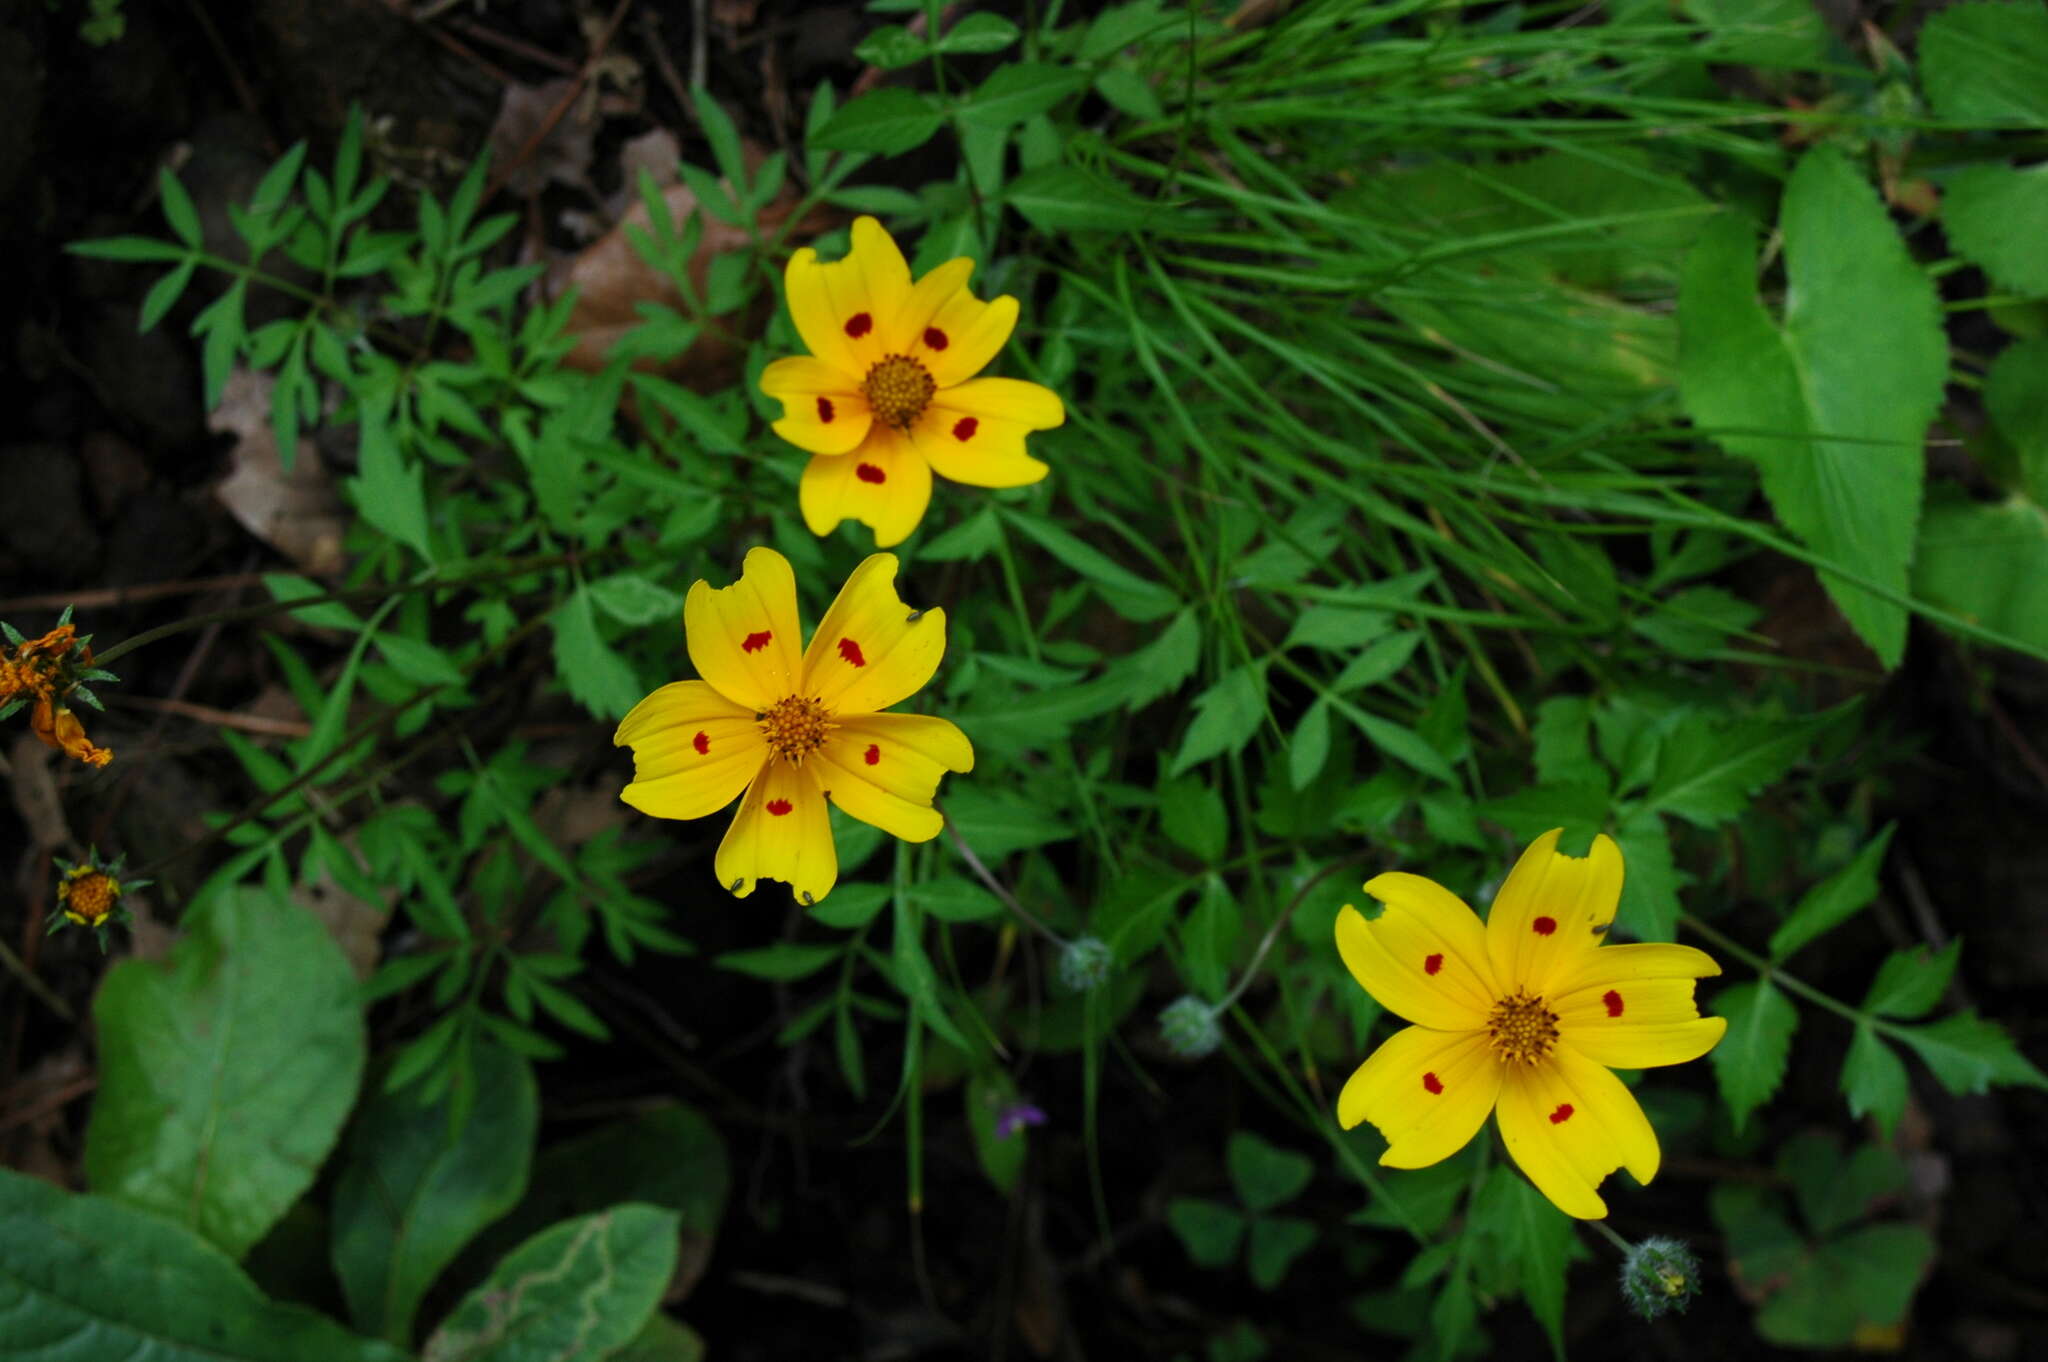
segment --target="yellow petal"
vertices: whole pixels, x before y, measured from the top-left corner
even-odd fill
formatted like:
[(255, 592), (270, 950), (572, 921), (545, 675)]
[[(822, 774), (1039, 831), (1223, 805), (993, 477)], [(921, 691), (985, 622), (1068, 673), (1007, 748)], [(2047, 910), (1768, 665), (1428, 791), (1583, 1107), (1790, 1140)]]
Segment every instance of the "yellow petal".
[(917, 280), (904, 306), (889, 326), (884, 337), (888, 352), (906, 354), (930, 366), (929, 356), (950, 349), (951, 337), (944, 332), (928, 335), (939, 312), (964, 290), (976, 263), (967, 257), (957, 257), (940, 265)]
[(1438, 1162), (1465, 1147), (1492, 1109), (1501, 1085), (1502, 1067), (1492, 1054), (1483, 1032), (1449, 1032), (1414, 1025), (1395, 1034), (1368, 1058), (1348, 1080), (1338, 1099), (1338, 1120), (1346, 1130), (1369, 1120), (1389, 1143), (1379, 1163), (1396, 1168), (1421, 1168)]
[(943, 609), (917, 610), (903, 602), (894, 585), (898, 562), (893, 554), (874, 554), (857, 566), (822, 619), (803, 660), (805, 693), (818, 699), (842, 724), (859, 715), (886, 709), (918, 691), (931, 679), (942, 657), (947, 639)]
[(714, 590), (707, 581), (698, 580), (687, 594), (684, 611), (687, 648), (701, 677), (729, 699), (756, 712), (796, 692), (799, 677), (800, 631), (793, 574), (786, 559), (772, 549), (754, 548), (747, 553), (739, 582)]
[(1494, 901), (1487, 920), (1486, 939), (1495, 978), (1507, 989), (1521, 988), (1538, 995), (1548, 994), (1557, 975), (1578, 966), (1600, 943), (1618, 905), (1624, 872), (1619, 847), (1605, 834), (1596, 835), (1588, 857), (1568, 857), (1555, 851), (1561, 830), (1555, 828), (1532, 843), (1512, 869)]
[(1559, 997), (1598, 985), (1603, 987), (1655, 979), (1695, 979), (1720, 975), (1721, 967), (1707, 953), (1689, 946), (1655, 943), (1604, 946), (1578, 960), (1574, 967), (1551, 980), (1551, 992)]
[(1369, 921), (1348, 904), (1337, 917), (1336, 938), (1340, 954), (1355, 979), (1387, 1009), (1414, 1023), (1452, 1032), (1482, 1029), (1500, 995), (1494, 987), (1486, 957), (1483, 927), (1462, 900), (1431, 881), (1411, 874), (1389, 872), (1368, 881), (1363, 890), (1386, 905), (1383, 913)]
[(1562, 1037), (1584, 1056), (1609, 1067), (1642, 1068), (1692, 1061), (1711, 1050), (1726, 1030), (1724, 1018), (1700, 1019), (1694, 995), (1696, 978), (1720, 973), (1717, 965), (1704, 953), (1681, 945), (1643, 944), (1602, 948), (1560, 982), (1569, 986), (1552, 1000)]
[(636, 778), (620, 793), (623, 801), (651, 816), (684, 819), (701, 817), (724, 807), (739, 796), (767, 758), (767, 749), (753, 712), (726, 699), (704, 681), (672, 682), (644, 698), (623, 720), (615, 733), (614, 744), (632, 746)]
[(911, 441), (935, 473), (953, 481), (974, 486), (997, 488), (1029, 485), (1044, 479), (1050, 467), (1027, 453), (1024, 440), (1029, 428), (1018, 423), (969, 415), (934, 403), (910, 432)]
[(964, 414), (1013, 422), (1033, 430), (1051, 429), (1063, 425), (1065, 418), (1064, 405), (1056, 393), (1040, 384), (1014, 379), (991, 377), (976, 379), (943, 389), (934, 397), (937, 403)]
[(769, 762), (748, 790), (716, 854), (715, 871), (720, 883), (738, 897), (748, 897), (760, 877), (787, 881), (799, 902), (812, 903), (823, 899), (836, 882), (837, 865), (826, 801), (810, 769), (777, 759)]
[(806, 466), (799, 486), (799, 504), (807, 526), (818, 536), (828, 535), (846, 518), (856, 519), (873, 529), (877, 548), (888, 548), (903, 541), (916, 528), (928, 506), (931, 492), (931, 468), (901, 433), (887, 426), (875, 426), (862, 446), (845, 456), (815, 456)]
[(792, 319), (813, 356), (858, 379), (887, 354), (884, 337), (910, 300), (911, 286), (907, 264), (892, 239), (873, 217), (862, 217), (853, 223), (851, 252), (843, 260), (822, 264), (809, 246), (794, 253), (785, 271), (785, 290)]
[(862, 443), (873, 421), (867, 399), (849, 383), (841, 371), (815, 358), (805, 356), (778, 359), (765, 368), (761, 382), (762, 392), (783, 402), (784, 416), (772, 425), (777, 434), (796, 446), (816, 454), (835, 455), (847, 453)]
[(1508, 1152), (1536, 1188), (1567, 1214), (1582, 1219), (1604, 1218), (1607, 1209), (1596, 1188), (1613, 1170), (1625, 1166), (1638, 1181), (1647, 1184), (1657, 1173), (1661, 1157), (1656, 1136), (1632, 1093), (1610, 1072), (1562, 1043), (1543, 1061), (1531, 1066), (1508, 1066), (1498, 1103), (1498, 1125)]
[(974, 765), (971, 745), (957, 726), (941, 718), (911, 714), (870, 714), (840, 721), (822, 748), (808, 758), (829, 800), (851, 816), (907, 841), (920, 842), (936, 837), (943, 827), (943, 817), (930, 805), (945, 771), (966, 772)]
[(929, 324), (948, 338), (943, 350), (928, 347), (922, 357), (939, 389), (959, 386), (989, 364), (1007, 341), (1015, 327), (1019, 307), (1016, 298), (1004, 295), (984, 304), (963, 287), (939, 308)]

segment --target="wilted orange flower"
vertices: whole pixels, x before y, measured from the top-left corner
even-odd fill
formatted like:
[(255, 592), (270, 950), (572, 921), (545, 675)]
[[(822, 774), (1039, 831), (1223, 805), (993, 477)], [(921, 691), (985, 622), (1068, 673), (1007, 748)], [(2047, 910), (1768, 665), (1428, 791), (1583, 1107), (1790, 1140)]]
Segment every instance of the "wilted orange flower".
[(70, 709), (43, 698), (36, 701), (30, 717), (30, 730), (45, 743), (69, 756), (94, 767), (105, 767), (113, 757), (112, 749), (96, 746), (86, 736), (81, 722)]
[(860, 217), (851, 228), (851, 251), (843, 260), (822, 264), (809, 246), (794, 252), (785, 272), (789, 314), (811, 355), (777, 359), (762, 373), (761, 390), (782, 402), (785, 416), (772, 427), (785, 439), (813, 455), (801, 478), (800, 506), (809, 529), (824, 536), (849, 516), (873, 528), (878, 549), (898, 544), (916, 528), (929, 502), (932, 474), (979, 487), (1015, 487), (1040, 481), (1049, 468), (1025, 452), (1026, 433), (1060, 426), (1066, 415), (1059, 396), (1041, 385), (1007, 378), (973, 377), (999, 353), (1016, 324), (1018, 301), (1006, 295), (984, 304), (966, 286), (976, 262), (959, 256), (913, 281), (904, 255), (875, 217)]
[(1661, 1164), (1657, 1137), (1634, 1096), (1610, 1070), (1669, 1065), (1696, 1059), (1715, 1047), (1727, 1027), (1724, 1018), (1699, 1018), (1694, 999), (1695, 979), (1720, 974), (1719, 965), (1697, 948), (1666, 944), (1602, 945), (1616, 912), (1623, 880), (1622, 853), (1610, 838), (1598, 835), (1587, 858), (1558, 854), (1559, 829), (1531, 844), (1503, 883), (1484, 925), (1462, 900), (1432, 881), (1410, 873), (1382, 873), (1363, 887), (1385, 910), (1370, 920), (1347, 904), (1335, 923), (1338, 949), (1354, 978), (1386, 1008), (1415, 1024), (1394, 1034), (1358, 1068), (1338, 1097), (1339, 1123), (1347, 1129), (1369, 1120), (1389, 1142), (1382, 1165), (1418, 1169), (1438, 1162), (1465, 1146), (1493, 1111), (1509, 1154), (1539, 1191), (1570, 1216), (1597, 1220), (1607, 1213), (1596, 1187), (1618, 1166), (1648, 1184)]
[(90, 642), (78, 638), (68, 612), (58, 626), (35, 640), (25, 640), (9, 626), (4, 626), (7, 637), (16, 645), (10, 655), (0, 655), (0, 718), (7, 717), (25, 705), (31, 705), (30, 728), (43, 742), (87, 764), (104, 767), (112, 758), (111, 750), (93, 745), (85, 736), (82, 724), (63, 700), (74, 693), (97, 704), (80, 681), (107, 677), (111, 674), (93, 669)]
[(621, 721), (614, 743), (633, 747), (636, 779), (621, 792), (624, 801), (653, 816), (682, 819), (705, 817), (741, 797), (739, 809), (715, 856), (717, 879), (739, 898), (751, 894), (757, 878), (784, 879), (805, 904), (823, 899), (836, 882), (837, 866), (827, 801), (853, 817), (909, 841), (929, 841), (944, 825), (931, 801), (944, 771), (970, 771), (974, 753), (965, 735), (945, 718), (880, 712), (922, 689), (935, 672), (946, 646), (943, 610), (911, 611), (895, 591), (896, 557), (873, 554), (856, 567), (804, 650), (794, 580), (788, 561), (773, 549), (755, 548), (747, 554), (739, 582), (717, 590), (698, 580), (685, 598), (684, 619), (689, 656), (703, 679), (672, 682), (646, 697)]

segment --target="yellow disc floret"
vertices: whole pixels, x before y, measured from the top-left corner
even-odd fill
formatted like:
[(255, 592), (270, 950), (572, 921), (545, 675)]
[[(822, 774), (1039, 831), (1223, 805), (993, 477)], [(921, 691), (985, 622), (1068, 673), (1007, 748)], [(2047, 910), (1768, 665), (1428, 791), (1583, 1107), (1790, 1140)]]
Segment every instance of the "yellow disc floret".
[(1487, 1023), (1487, 1032), (1496, 1057), (1504, 1063), (1532, 1065), (1548, 1056), (1558, 1039), (1558, 1015), (1546, 1006), (1544, 1000), (1519, 989), (1497, 1003)]
[(890, 355), (873, 365), (861, 386), (877, 421), (905, 430), (909, 429), (925, 411), (937, 389), (936, 381), (922, 363), (906, 355)]
[(89, 864), (71, 869), (58, 885), (58, 900), (65, 916), (72, 922), (86, 926), (97, 926), (108, 918), (118, 901), (122, 891), (119, 882), (102, 870)]
[(826, 710), (816, 699), (802, 696), (789, 696), (771, 705), (757, 717), (771, 754), (797, 765), (823, 744), (832, 726)]

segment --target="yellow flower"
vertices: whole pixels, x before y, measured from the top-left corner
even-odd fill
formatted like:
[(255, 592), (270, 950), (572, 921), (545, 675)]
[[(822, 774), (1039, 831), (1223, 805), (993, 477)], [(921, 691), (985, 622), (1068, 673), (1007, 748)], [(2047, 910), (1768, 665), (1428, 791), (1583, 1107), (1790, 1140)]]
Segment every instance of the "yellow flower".
[(123, 891), (121, 883), (97, 865), (89, 863), (71, 867), (60, 880), (57, 889), (57, 902), (65, 918), (79, 925), (97, 927), (106, 922), (118, 903)]
[(1389, 1143), (1382, 1165), (1420, 1169), (1462, 1149), (1493, 1111), (1508, 1152), (1538, 1190), (1569, 1215), (1592, 1220), (1607, 1214), (1597, 1185), (1619, 1166), (1647, 1184), (1660, 1167), (1659, 1141), (1632, 1093), (1609, 1071), (1683, 1063), (1708, 1053), (1726, 1031), (1724, 1019), (1698, 1017), (1693, 982), (1721, 971), (1702, 950), (1670, 944), (1601, 945), (1617, 907), (1623, 879), (1622, 853), (1610, 838), (1598, 835), (1587, 858), (1558, 854), (1559, 830), (1551, 830), (1526, 850), (1497, 894), (1485, 925), (1462, 900), (1430, 880), (1407, 873), (1382, 873), (1363, 887), (1386, 908), (1372, 921), (1347, 904), (1335, 923), (1338, 949), (1354, 978), (1386, 1008), (1415, 1024), (1393, 1035), (1358, 1068), (1339, 1095), (1338, 1118), (1345, 1129), (1370, 1120)]
[(782, 402), (785, 416), (772, 427), (785, 439), (814, 455), (800, 480), (800, 507), (812, 532), (827, 535), (845, 518), (855, 518), (875, 530), (877, 548), (898, 544), (916, 528), (929, 502), (932, 474), (981, 487), (1014, 487), (1039, 482), (1049, 468), (1025, 452), (1026, 433), (1060, 426), (1066, 413), (1058, 396), (1040, 385), (1012, 379), (974, 376), (994, 358), (1014, 329), (1019, 304), (1010, 296), (983, 303), (966, 286), (975, 261), (962, 257), (948, 261), (913, 282), (906, 260), (886, 230), (871, 216), (853, 223), (851, 252), (840, 262), (820, 263), (811, 247), (797, 250), (786, 267), (786, 295), (791, 318), (811, 355), (777, 359), (762, 373), (761, 390)]
[(751, 894), (757, 877), (785, 880), (804, 903), (821, 901), (833, 886), (838, 871), (826, 800), (853, 817), (909, 841), (929, 841), (944, 825), (931, 803), (943, 771), (970, 771), (974, 756), (966, 736), (948, 720), (921, 715), (879, 713), (921, 689), (933, 675), (946, 648), (943, 610), (912, 611), (893, 587), (898, 562), (892, 554), (871, 555), (854, 570), (804, 650), (793, 575), (787, 560), (770, 548), (749, 551), (739, 582), (717, 590), (698, 580), (685, 598), (684, 619), (688, 652), (702, 679), (672, 682), (645, 698), (621, 721), (614, 744), (633, 746), (636, 779), (621, 792), (625, 802), (653, 816), (684, 819), (707, 816), (741, 796), (740, 807), (715, 856), (716, 875), (737, 897)]

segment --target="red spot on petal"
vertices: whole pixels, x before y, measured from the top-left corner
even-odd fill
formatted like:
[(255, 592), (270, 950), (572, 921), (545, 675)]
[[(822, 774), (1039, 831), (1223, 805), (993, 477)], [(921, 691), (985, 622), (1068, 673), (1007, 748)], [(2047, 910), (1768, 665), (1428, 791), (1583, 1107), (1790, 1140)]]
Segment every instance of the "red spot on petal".
[(1546, 916), (1535, 918), (1531, 925), (1533, 931), (1542, 936), (1552, 935), (1557, 930), (1557, 924), (1554, 918)]
[(858, 338), (868, 333), (872, 328), (873, 324), (871, 316), (865, 312), (859, 312), (848, 319), (844, 326), (845, 333), (851, 338)]
[(937, 351), (944, 351), (949, 346), (949, 338), (944, 331), (936, 327), (927, 327), (923, 334), (924, 344), (930, 349)]
[(1434, 1072), (1428, 1072), (1423, 1075), (1422, 1084), (1426, 1091), (1433, 1095), (1440, 1095), (1444, 1089), (1443, 1085)]
[(1434, 976), (1441, 970), (1443, 963), (1443, 954), (1437, 953), (1428, 956), (1424, 963), (1424, 969), (1426, 974)]
[(886, 472), (878, 466), (873, 464), (862, 462), (856, 466), (856, 475), (859, 480), (873, 484), (883, 484), (886, 480)]
[(765, 805), (766, 811), (773, 816), (781, 816), (786, 815), (792, 811), (793, 806), (789, 800), (778, 798), (767, 801)]
[(819, 422), (828, 424), (834, 419), (835, 411), (833, 404), (830, 399), (824, 396), (820, 396), (815, 400)]
[(961, 418), (954, 426), (952, 432), (957, 441), (964, 442), (972, 438), (978, 429), (978, 419), (970, 416)]
[(744, 653), (753, 653), (766, 647), (772, 638), (772, 631), (760, 631), (748, 634), (741, 645)]
[(700, 730), (693, 739), (693, 746), (696, 752), (701, 755), (708, 755), (709, 747), (708, 733)]
[(1624, 1004), (1622, 996), (1615, 990), (1610, 990), (1603, 995), (1603, 1000), (1609, 1017), (1620, 1017), (1624, 1011)]
[(1574, 1108), (1567, 1103), (1558, 1106), (1549, 1116), (1549, 1121), (1554, 1125), (1562, 1124), (1574, 1114)]
[(865, 763), (872, 766), (878, 764), (881, 759), (878, 744), (870, 744), (864, 754)]
[(857, 667), (861, 667), (866, 665), (865, 659), (861, 649), (855, 641), (849, 638), (842, 637), (838, 644), (838, 651), (843, 660)]

